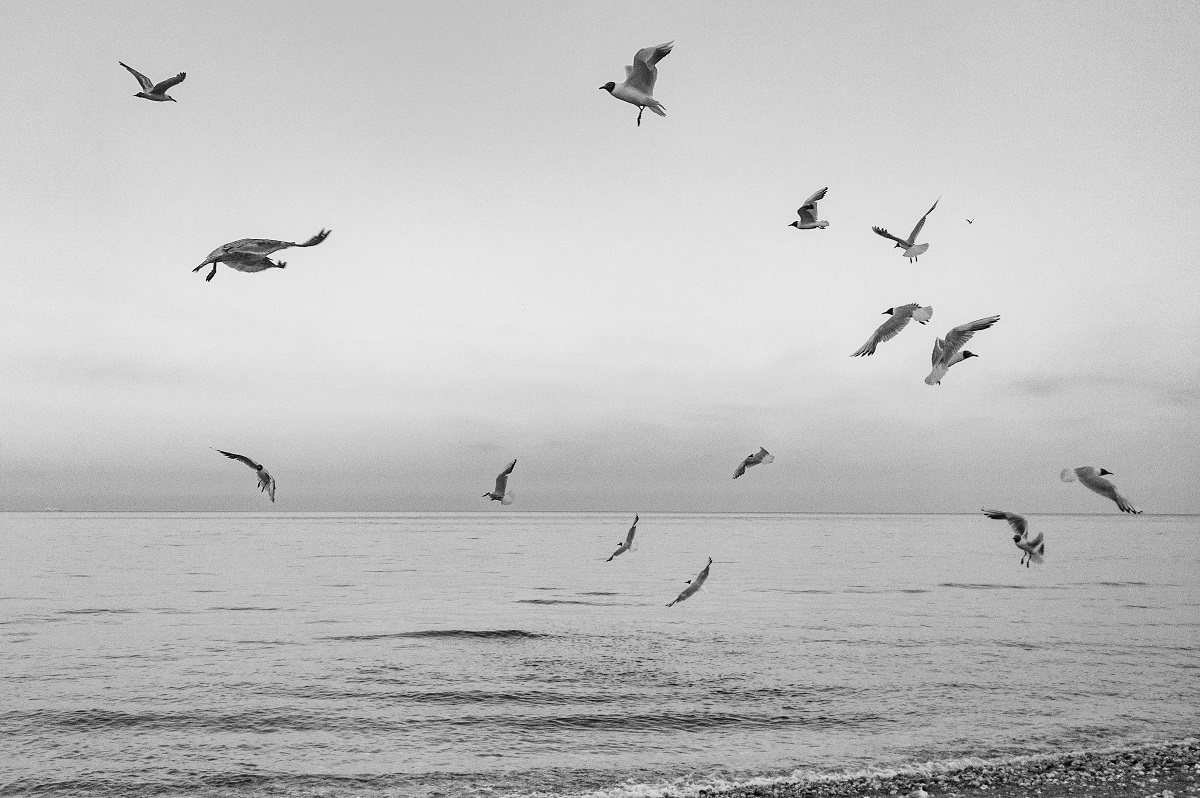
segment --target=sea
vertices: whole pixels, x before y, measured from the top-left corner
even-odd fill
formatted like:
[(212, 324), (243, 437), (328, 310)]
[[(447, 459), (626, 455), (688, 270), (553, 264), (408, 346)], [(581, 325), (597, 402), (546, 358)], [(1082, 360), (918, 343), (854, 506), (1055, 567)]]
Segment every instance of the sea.
[[(637, 512), (522, 512), (494, 505), (489, 511), (453, 513), (0, 513), (0, 795), (79, 796), (684, 796), (732, 785), (947, 765), (956, 762), (1183, 740), (1200, 731), (1200, 516), (1028, 515), (1031, 533), (1045, 536), (1045, 562), (1024, 568), (1007, 524), (981, 515), (878, 515), (641, 513), (634, 549), (608, 561)], [(668, 608), (712, 557), (704, 589)]]

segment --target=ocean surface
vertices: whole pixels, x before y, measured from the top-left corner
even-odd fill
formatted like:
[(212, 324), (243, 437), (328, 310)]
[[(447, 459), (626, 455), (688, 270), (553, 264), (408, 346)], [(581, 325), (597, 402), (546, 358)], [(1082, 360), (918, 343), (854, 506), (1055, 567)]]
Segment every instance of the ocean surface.
[[(634, 513), (526, 513), (497, 508), (489, 512), (380, 514), (0, 513), (0, 795), (374, 796), (653, 795), (753, 780), (1184, 739), (1200, 730), (1200, 516), (1030, 515), (1031, 532), (1046, 535), (1046, 563), (1025, 569), (1005, 523), (974, 515), (642, 514), (635, 550), (607, 562)], [(666, 607), (712, 556), (706, 589), (672, 608)]]

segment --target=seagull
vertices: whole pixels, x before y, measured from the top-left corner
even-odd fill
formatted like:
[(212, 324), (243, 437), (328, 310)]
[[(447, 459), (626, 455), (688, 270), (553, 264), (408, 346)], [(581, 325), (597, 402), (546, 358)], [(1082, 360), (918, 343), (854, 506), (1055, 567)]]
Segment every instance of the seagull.
[(263, 465), (258, 463), (246, 456), (225, 451), (224, 450), (214, 450), (227, 457), (241, 462), (254, 469), (257, 473), (261, 493), (263, 491), (267, 492), (271, 501), (275, 502), (275, 496), (276, 484), (274, 479), (266, 470)]
[(936, 207), (940, 199), (940, 197), (915, 226), (907, 240), (899, 238), (891, 234), (885, 229), (874, 225), (872, 229), (876, 234), (897, 242), (895, 246), (905, 250), (902, 254), (913, 262), (928, 249), (928, 244), (916, 244), (916, 239), (922, 229), (927, 217)]
[(504, 505), (512, 504), (515, 498), (515, 493), (510, 491), (506, 492), (506, 487), (509, 476), (513, 470), (517, 461), (514, 458), (496, 478), (495, 487), (492, 492), (483, 494), (483, 497), (486, 497), (493, 501), (499, 501)]
[(1103, 477), (1113, 473), (1103, 468), (1097, 469), (1091, 466), (1073, 468), (1061, 470), (1060, 478), (1064, 482), (1072, 482), (1078, 480), (1086, 487), (1098, 494), (1114, 501), (1122, 512), (1138, 514), (1143, 512), (1135, 506), (1120, 494), (1113, 483)]
[(1021, 563), (1028, 567), (1030, 562), (1041, 564), (1044, 551), (1043, 535), (1039, 533), (1033, 540), (1028, 539), (1027, 520), (1021, 515), (1001, 510), (982, 509), (982, 512), (990, 518), (997, 520), (1006, 520), (1015, 533), (1013, 538), (1015, 545), (1024, 552), (1021, 559)]
[(933, 369), (924, 381), (928, 385), (939, 384), (950, 367), (970, 357), (978, 357), (974, 353), (966, 350), (959, 351), (975, 332), (988, 328), (1001, 319), (998, 315), (981, 319), (957, 326), (947, 333), (945, 339), (938, 338), (935, 342), (932, 354)]
[(689, 598), (701, 589), (709, 574), (709, 569), (713, 561), (709, 556), (708, 563), (695, 579), (687, 582), (689, 586), (682, 591), (671, 603), (665, 606), (670, 607)]
[(737, 479), (744, 474), (747, 468), (763, 463), (769, 464), (774, 461), (774, 456), (768, 453), (765, 449), (760, 447), (759, 451), (746, 457), (738, 466), (732, 478)]
[(169, 89), (182, 82), (186, 78), (186, 73), (182, 72), (173, 77), (155, 84), (146, 76), (120, 61), (119, 64), (129, 71), (139, 82), (143, 90), (133, 96), (159, 102), (167, 101), (176, 102), (176, 100), (164, 93)]
[(966, 219), (967, 223), (969, 224), (973, 224), (974, 219)]
[(643, 111), (647, 107), (660, 116), (666, 117), (665, 110), (661, 103), (652, 97), (657, 75), (656, 63), (672, 51), (673, 41), (653, 47), (646, 47), (635, 53), (633, 65), (626, 65), (626, 81), (618, 85), (611, 81), (598, 88), (608, 91), (612, 96), (640, 107), (636, 123), (639, 127)]
[(212, 251), (206, 259), (191, 271), (196, 272), (211, 263), (213, 268), (204, 280), (209, 281), (214, 277), (219, 263), (223, 262), (228, 266), (238, 271), (254, 273), (271, 268), (285, 268), (286, 262), (274, 262), (266, 256), (277, 251), (292, 247), (310, 247), (319, 244), (326, 239), (331, 231), (323, 229), (304, 243), (287, 242), (268, 239), (242, 239), (225, 244)]
[(921, 307), (916, 302), (887, 309), (882, 314), (893, 316), (879, 326), (864, 345), (851, 355), (853, 357), (874, 355), (878, 344), (894, 337), (913, 319), (924, 325), (932, 318), (933, 306)]
[(808, 198), (801, 207), (796, 211), (801, 220), (793, 222), (789, 225), (800, 229), (823, 229), (829, 226), (829, 222), (816, 219), (817, 213), (816, 202), (824, 198), (827, 191), (827, 187), (821, 189)]
[(618, 547), (608, 559), (607, 561), (611, 561), (616, 557), (632, 549), (636, 528), (639, 518), (635, 513), (635, 520), (630, 528), (624, 541), (619, 543)]

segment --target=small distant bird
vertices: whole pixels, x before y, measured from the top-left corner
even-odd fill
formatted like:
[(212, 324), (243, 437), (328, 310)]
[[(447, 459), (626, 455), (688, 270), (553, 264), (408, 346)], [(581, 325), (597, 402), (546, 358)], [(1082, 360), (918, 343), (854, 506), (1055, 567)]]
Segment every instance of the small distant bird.
[(967, 223), (969, 224), (973, 224), (974, 219), (966, 219)]
[(607, 561), (611, 561), (616, 557), (632, 549), (635, 534), (639, 516), (635, 513), (635, 520), (630, 528), (624, 541), (619, 543), (618, 547), (608, 559)]
[(211, 263), (213, 268), (204, 280), (209, 281), (215, 276), (218, 264), (222, 262), (235, 270), (251, 273), (265, 270), (269, 268), (285, 268), (286, 262), (274, 262), (266, 255), (291, 247), (310, 247), (322, 243), (331, 231), (323, 229), (304, 243), (289, 242), (267, 239), (242, 239), (223, 245), (212, 251), (206, 259), (191, 271), (196, 272)]
[(1120, 494), (1113, 483), (1103, 477), (1114, 473), (1102, 468), (1098, 469), (1090, 466), (1071, 468), (1061, 470), (1060, 479), (1064, 482), (1072, 482), (1078, 480), (1086, 487), (1098, 494), (1114, 501), (1122, 512), (1138, 514), (1143, 512), (1135, 506)]
[(939, 338), (935, 341), (932, 353), (932, 361), (933, 369), (924, 382), (928, 385), (939, 384), (950, 367), (970, 357), (978, 357), (974, 353), (966, 350), (960, 351), (963, 345), (978, 331), (989, 328), (1000, 319), (999, 315), (981, 319), (957, 326), (947, 333), (945, 339)]
[(119, 64), (129, 71), (139, 82), (143, 90), (133, 96), (159, 102), (171, 101), (176, 102), (174, 98), (167, 95), (166, 91), (183, 81), (187, 73), (181, 72), (173, 77), (155, 84), (146, 76), (120, 61)]
[(757, 465), (761, 463), (768, 464), (774, 461), (774, 456), (768, 453), (765, 449), (760, 447), (759, 451), (746, 457), (738, 466), (732, 478), (736, 479), (745, 474), (747, 468)]
[(805, 202), (797, 211), (800, 219), (788, 225), (801, 229), (824, 229), (830, 224), (823, 220), (817, 220), (817, 201), (823, 199), (827, 191), (827, 187), (821, 189), (808, 198)]
[(920, 254), (928, 250), (929, 244), (916, 244), (916, 239), (923, 227), (927, 217), (936, 207), (941, 198), (939, 198), (916, 225), (907, 240), (901, 239), (891, 234), (885, 229), (874, 225), (872, 229), (876, 234), (897, 242), (895, 246), (904, 249), (902, 255), (910, 259), (910, 263), (917, 260)]
[(894, 337), (913, 319), (924, 326), (931, 318), (933, 310), (932, 306), (922, 307), (915, 303), (886, 309), (882, 314), (893, 316), (877, 328), (865, 344), (851, 355), (853, 357), (874, 355), (878, 344)]
[(515, 498), (515, 493), (510, 491), (506, 491), (507, 482), (509, 476), (513, 470), (517, 461), (514, 458), (496, 478), (495, 487), (492, 492), (483, 494), (483, 497), (486, 497), (493, 501), (499, 501), (504, 505), (512, 504)]
[(709, 574), (709, 569), (713, 561), (709, 556), (708, 563), (695, 579), (687, 582), (689, 586), (682, 591), (671, 603), (665, 606), (670, 607), (677, 603), (684, 601), (692, 596), (701, 589)]
[(1024, 552), (1020, 563), (1028, 567), (1030, 562), (1041, 564), (1043, 560), (1044, 548), (1043, 536), (1040, 532), (1035, 539), (1030, 540), (1028, 536), (1027, 522), (1025, 518), (1018, 514), (1000, 510), (982, 509), (982, 512), (992, 519), (1007, 521), (1015, 533), (1013, 539), (1016, 546)]
[(271, 501), (275, 501), (276, 484), (274, 479), (266, 470), (263, 465), (258, 463), (246, 456), (225, 451), (224, 450), (214, 450), (227, 457), (241, 462), (255, 470), (259, 479), (260, 492), (267, 492)]
[(673, 41), (653, 47), (646, 47), (635, 53), (633, 65), (626, 65), (626, 80), (619, 85), (611, 81), (598, 88), (608, 91), (614, 97), (640, 107), (636, 123), (639, 127), (643, 111), (647, 107), (659, 116), (665, 117), (665, 107), (652, 96), (658, 72), (655, 64), (672, 51)]

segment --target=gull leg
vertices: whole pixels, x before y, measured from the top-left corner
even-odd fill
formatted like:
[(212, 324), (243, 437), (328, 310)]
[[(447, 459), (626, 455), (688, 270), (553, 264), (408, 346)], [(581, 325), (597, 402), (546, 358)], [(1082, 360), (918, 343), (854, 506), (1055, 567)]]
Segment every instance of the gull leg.
[(639, 106), (639, 114), (637, 118), (637, 126), (640, 126), (640, 122), (642, 117), (642, 114), (644, 110), (644, 106)]
[(205, 278), (206, 282), (212, 280), (215, 275), (217, 268), (218, 263), (214, 263), (210, 272)]

